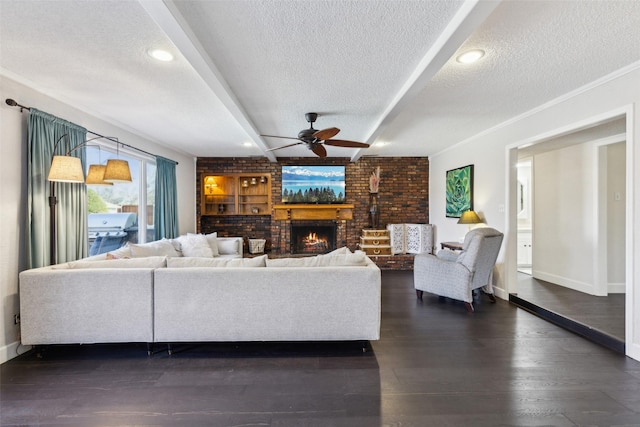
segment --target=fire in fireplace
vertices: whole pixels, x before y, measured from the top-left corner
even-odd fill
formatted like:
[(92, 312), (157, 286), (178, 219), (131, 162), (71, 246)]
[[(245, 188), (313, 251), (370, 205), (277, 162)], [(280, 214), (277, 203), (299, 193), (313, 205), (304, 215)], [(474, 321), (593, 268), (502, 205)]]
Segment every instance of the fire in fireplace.
[(322, 254), (336, 249), (336, 226), (335, 222), (329, 221), (317, 221), (312, 223), (308, 222), (300, 223), (291, 222), (291, 252), (295, 254)]

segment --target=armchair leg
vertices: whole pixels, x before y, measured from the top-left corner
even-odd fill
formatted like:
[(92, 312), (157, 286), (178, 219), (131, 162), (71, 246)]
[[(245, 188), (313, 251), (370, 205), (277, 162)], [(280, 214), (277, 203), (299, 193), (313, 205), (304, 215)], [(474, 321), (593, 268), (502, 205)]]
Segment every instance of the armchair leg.
[(491, 302), (494, 303), (496, 302), (495, 294), (487, 292), (482, 289), (481, 292), (482, 294), (487, 295)]
[(474, 309), (472, 304), (468, 302), (465, 302), (465, 306), (467, 310), (467, 311), (471, 313), (474, 312)]
[(420, 290), (416, 289), (416, 291), (417, 299), (422, 300), (423, 292), (424, 291)]

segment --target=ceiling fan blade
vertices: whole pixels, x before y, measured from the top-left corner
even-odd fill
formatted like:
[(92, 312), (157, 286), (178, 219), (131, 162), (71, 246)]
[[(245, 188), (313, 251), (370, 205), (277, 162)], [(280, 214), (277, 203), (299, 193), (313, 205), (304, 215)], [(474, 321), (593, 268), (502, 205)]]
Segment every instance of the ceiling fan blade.
[(364, 143), (360, 142), (345, 140), (339, 140), (335, 139), (333, 140), (329, 139), (331, 140), (326, 140), (325, 139), (324, 144), (332, 146), (347, 147), (360, 148), (364, 148), (369, 147), (369, 144)]
[(269, 137), (273, 138), (290, 139), (297, 140), (300, 138), (290, 137), (281, 136), (269, 135), (259, 135), (262, 137)]
[(298, 142), (296, 143), (290, 144), (283, 146), (269, 149), (266, 151), (272, 151), (277, 150), (294, 146), (302, 144), (302, 142)]
[(316, 144), (312, 149), (313, 152), (318, 156), (322, 158), (326, 157), (327, 155), (326, 149), (321, 145), (320, 144)]
[(334, 136), (340, 132), (340, 129), (334, 127), (321, 130), (316, 131), (313, 135), (313, 137), (318, 139), (321, 140), (326, 140), (333, 137)]

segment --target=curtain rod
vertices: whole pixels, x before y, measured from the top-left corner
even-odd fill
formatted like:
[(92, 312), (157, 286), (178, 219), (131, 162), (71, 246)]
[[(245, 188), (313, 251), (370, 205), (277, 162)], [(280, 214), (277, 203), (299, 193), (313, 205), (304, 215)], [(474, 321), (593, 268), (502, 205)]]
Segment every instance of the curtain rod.
[[(151, 156), (156, 158), (156, 155), (146, 151), (122, 142), (112, 137), (108, 137), (89, 130), (87, 132), (98, 137), (106, 139), (126, 147), (133, 149)], [(15, 100), (9, 98), (5, 101), (7, 105), (14, 107), (19, 107), (21, 112), (25, 110), (30, 111), (30, 107), (25, 106), (17, 103)], [(166, 159), (172, 161), (177, 165), (180, 163), (171, 159)]]

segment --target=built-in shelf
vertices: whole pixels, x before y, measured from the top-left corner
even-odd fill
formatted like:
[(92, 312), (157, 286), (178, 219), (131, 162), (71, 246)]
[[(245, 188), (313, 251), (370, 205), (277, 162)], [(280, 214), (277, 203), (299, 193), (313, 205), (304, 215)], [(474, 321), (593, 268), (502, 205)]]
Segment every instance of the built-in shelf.
[(271, 215), (271, 174), (226, 174), (224, 175), (203, 175), (202, 180), (202, 199), (201, 214), (219, 216), (244, 215)]

